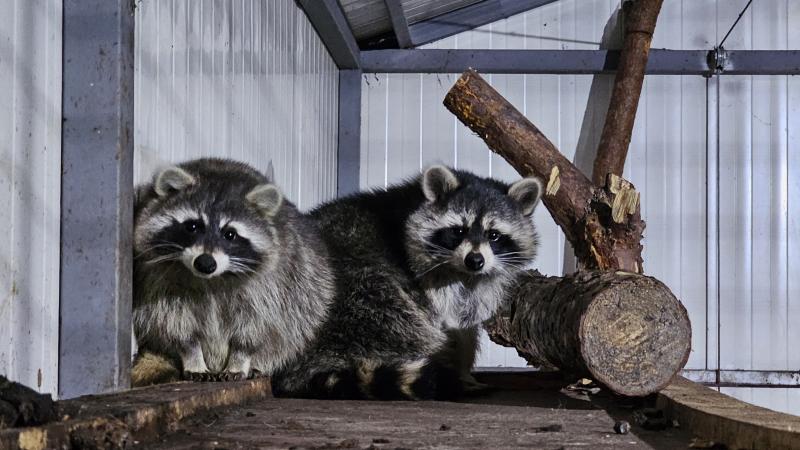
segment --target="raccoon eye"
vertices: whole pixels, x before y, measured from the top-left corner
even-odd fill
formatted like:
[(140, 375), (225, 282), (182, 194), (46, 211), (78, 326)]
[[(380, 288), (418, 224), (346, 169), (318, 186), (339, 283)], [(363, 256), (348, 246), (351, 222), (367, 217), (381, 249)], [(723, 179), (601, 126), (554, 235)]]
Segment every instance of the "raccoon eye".
[(495, 242), (499, 240), (501, 236), (501, 233), (495, 230), (492, 230), (488, 231), (487, 236), (490, 241)]
[(462, 237), (466, 234), (467, 230), (465, 227), (453, 227), (453, 233), (458, 237)]
[(197, 220), (190, 220), (183, 223), (185, 230), (192, 234), (200, 232), (203, 230), (203, 223)]
[(235, 230), (231, 229), (226, 229), (223, 233), (223, 237), (227, 240), (231, 241), (233, 240), (238, 236)]

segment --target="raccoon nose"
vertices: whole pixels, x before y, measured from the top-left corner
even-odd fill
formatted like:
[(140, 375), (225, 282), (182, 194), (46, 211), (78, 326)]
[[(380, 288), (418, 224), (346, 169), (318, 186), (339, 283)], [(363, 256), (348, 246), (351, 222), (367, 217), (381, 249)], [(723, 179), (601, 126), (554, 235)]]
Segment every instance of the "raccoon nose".
[(196, 270), (202, 273), (207, 275), (211, 274), (216, 270), (217, 266), (216, 262), (213, 256), (204, 253), (195, 258), (193, 264)]
[(470, 252), (465, 258), (464, 262), (467, 268), (473, 271), (479, 271), (483, 267), (485, 262), (484, 258), (481, 253), (477, 252)]

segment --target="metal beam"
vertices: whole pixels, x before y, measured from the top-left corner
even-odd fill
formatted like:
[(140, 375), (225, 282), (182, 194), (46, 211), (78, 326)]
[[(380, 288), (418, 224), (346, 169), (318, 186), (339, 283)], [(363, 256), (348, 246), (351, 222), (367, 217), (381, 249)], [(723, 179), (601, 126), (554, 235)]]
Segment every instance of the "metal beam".
[(337, 165), (337, 196), (341, 197), (358, 191), (360, 179), (360, 139), (361, 117), (361, 88), (362, 72), (358, 70), (340, 70), (339, 75), (339, 92)]
[(413, 46), (418, 46), (445, 38), (452, 35), (473, 29), (536, 8), (552, 3), (558, 0), (484, 0), (475, 4), (408, 26)]
[(63, 398), (128, 388), (131, 356), (133, 165), (134, 3), (129, 0), (65, 0), (63, 4), (63, 103), (61, 193), (59, 396)]
[[(375, 50), (362, 52), (361, 66), (364, 73), (460, 73), (469, 68), (473, 68), (483, 73), (512, 74), (589, 74), (610, 73), (617, 69), (620, 51), (613, 50), (471, 50), (415, 49), (411, 50)], [(793, 50), (763, 51), (727, 51), (727, 60), (723, 74), (732, 75), (759, 75), (800, 74), (800, 51)], [(709, 76), (713, 74), (708, 62), (710, 52), (705, 50), (675, 50), (651, 49), (646, 73), (652, 75), (698, 75)]]
[(359, 65), (359, 47), (345, 16), (337, 0), (296, 0), (299, 7), (303, 10), (339, 69), (357, 69)]
[[(613, 72), (617, 66), (619, 58), (619, 51), (600, 50), (457, 50), (435, 49), (417, 49), (413, 50), (376, 50), (362, 52), (361, 69), (367, 73), (460, 73), (469, 68), (473, 68), (482, 73), (517, 74), (593, 74)], [(690, 51), (651, 50), (647, 74), (706, 74), (710, 71), (706, 61), (707, 50)]]
[(398, 45), (401, 48), (408, 48), (413, 46), (408, 23), (400, 0), (384, 0)]

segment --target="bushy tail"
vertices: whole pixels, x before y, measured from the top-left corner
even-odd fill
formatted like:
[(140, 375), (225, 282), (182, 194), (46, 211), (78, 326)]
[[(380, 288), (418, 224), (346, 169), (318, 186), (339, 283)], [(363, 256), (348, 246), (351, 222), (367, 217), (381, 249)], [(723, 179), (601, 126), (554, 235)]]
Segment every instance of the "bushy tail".
[(131, 383), (133, 387), (138, 387), (171, 382), (180, 380), (180, 372), (174, 363), (169, 359), (159, 355), (145, 351), (137, 354), (133, 362), (133, 366), (131, 372)]
[(350, 368), (318, 371), (300, 389), (284, 389), (280, 387), (294, 384), (287, 379), (288, 383), (277, 380), (275, 394), (279, 396), (327, 399), (365, 399), (388, 400), (449, 400), (457, 398), (463, 393), (463, 387), (457, 370), (434, 359), (422, 359), (412, 361), (385, 363), (369, 360), (356, 361)]

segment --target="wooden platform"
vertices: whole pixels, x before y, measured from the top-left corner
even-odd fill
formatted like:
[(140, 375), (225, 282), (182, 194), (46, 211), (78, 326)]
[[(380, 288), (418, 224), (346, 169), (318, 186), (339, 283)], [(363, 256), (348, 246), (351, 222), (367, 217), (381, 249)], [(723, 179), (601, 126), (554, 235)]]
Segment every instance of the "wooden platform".
[(498, 390), (457, 403), (437, 402), (318, 401), (314, 400), (276, 399), (255, 402), (243, 407), (227, 408), (190, 419), (181, 423), (176, 431), (161, 438), (158, 444), (141, 444), (138, 448), (171, 449), (207, 448), (212, 449), (257, 448), (385, 448), (389, 449), (414, 448), (649, 448), (665, 449), (687, 448), (693, 437), (687, 430), (671, 427), (662, 431), (647, 431), (635, 426), (632, 433), (625, 435), (616, 434), (613, 429), (616, 421), (627, 420), (633, 423), (633, 408), (612, 407), (608, 398), (561, 391), (563, 380), (546, 376), (507, 373), (478, 375), (484, 380), (499, 386)]
[[(476, 374), (481, 381), (495, 386), (494, 390), (457, 402), (430, 402), (328, 401), (271, 398), (268, 378), (232, 383), (179, 383), (60, 402), (61, 420), (41, 427), (0, 431), (0, 449), (89, 448), (189, 449), (280, 448), (552, 448), (652, 448), (656, 449), (695, 448), (716, 448), (711, 439), (730, 444), (730, 448), (800, 448), (800, 418), (772, 412), (741, 402), (680, 378), (658, 396), (637, 400), (613, 398), (590, 387), (564, 388), (567, 383), (559, 374), (505, 372)], [(630, 434), (615, 434), (614, 425), (623, 420), (631, 424)]]

